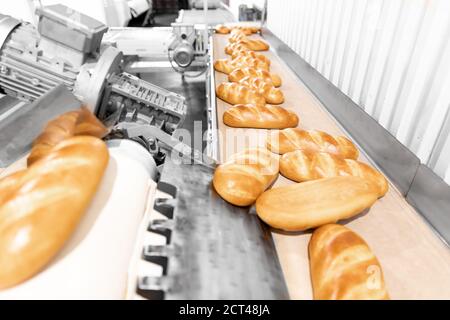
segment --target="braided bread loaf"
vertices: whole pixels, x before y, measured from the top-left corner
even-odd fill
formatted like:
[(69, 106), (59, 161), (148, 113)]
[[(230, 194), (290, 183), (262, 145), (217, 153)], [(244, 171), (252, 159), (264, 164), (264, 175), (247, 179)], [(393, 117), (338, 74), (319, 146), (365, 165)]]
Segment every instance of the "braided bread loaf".
[(219, 72), (226, 73), (224, 74), (229, 74), (234, 70), (238, 68), (249, 67), (257, 69), (260, 69), (268, 71), (271, 67), (259, 59), (254, 59), (249, 56), (240, 56), (235, 59), (231, 60), (225, 59), (217, 59), (214, 63), (214, 69)]
[(238, 82), (243, 78), (249, 76), (255, 78), (260, 78), (266, 82), (272, 82), (272, 84), (276, 87), (280, 87), (282, 82), (280, 77), (278, 75), (269, 73), (268, 71), (262, 70), (257, 69), (249, 67), (241, 67), (243, 68), (238, 68), (234, 69), (230, 74), (229, 72), (228, 80), (231, 82)]
[(256, 106), (264, 106), (266, 103), (265, 98), (254, 90), (242, 85), (235, 83), (222, 83), (216, 88), (216, 93), (217, 97), (225, 101), (230, 104), (234, 105), (239, 104), (252, 104)]
[(282, 104), (284, 101), (284, 96), (281, 90), (276, 88), (270, 83), (266, 82), (260, 78), (256, 78), (248, 76), (241, 79), (239, 83), (257, 91), (259, 94), (263, 95), (267, 103), (272, 104)]
[(335, 224), (328, 224), (314, 231), (309, 244), (310, 269), (314, 298), (320, 300), (381, 300), (390, 299), (385, 284), (382, 269), (380, 264), (376, 257), (367, 244), (358, 234), (343, 226)]
[(290, 231), (301, 231), (321, 226), (325, 224), (338, 222), (338, 220), (350, 218), (358, 214), (364, 210), (372, 206), (377, 199), (379, 194), (378, 188), (370, 182), (362, 178), (350, 176), (339, 176), (336, 177), (310, 181), (273, 189), (264, 192), (256, 201), (256, 208), (258, 216), (269, 225), (275, 228)]
[(98, 138), (86, 136), (79, 136), (66, 139), (59, 143), (44, 157), (27, 168), (0, 180), (0, 289), (15, 285), (31, 277), (42, 269), (59, 251), (71, 235), (95, 194), (108, 162), (108, 150), (104, 142)]
[(229, 55), (230, 55), (236, 50), (244, 50), (261, 51), (265, 51), (269, 50), (270, 47), (268, 43), (262, 40), (258, 39), (250, 39), (246, 38), (248, 39), (242, 39), (236, 42), (231, 43), (225, 47), (225, 53)]
[(231, 30), (230, 29), (230, 28), (224, 25), (220, 24), (215, 27), (215, 32), (219, 34), (229, 34)]
[(331, 153), (346, 159), (358, 159), (359, 152), (355, 145), (348, 139), (342, 136), (332, 136), (322, 131), (310, 130), (304, 130), (295, 128), (293, 129), (284, 129), (286, 130), (272, 132), (267, 141), (267, 146), (269, 150), (276, 153), (283, 154), (297, 150), (304, 150), (312, 152), (324, 152)]
[(265, 149), (256, 148), (245, 150), (232, 156), (231, 159), (216, 168), (213, 179), (213, 184), (215, 189), (222, 198), (232, 204), (239, 206), (247, 206), (252, 204), (260, 194), (264, 192), (275, 180), (278, 176), (278, 156), (273, 154)]
[(242, 44), (246, 46), (249, 50), (258, 51), (265, 51), (269, 50), (270, 47), (268, 43), (263, 40), (259, 39), (250, 39), (246, 38), (248, 39), (242, 39), (236, 42), (238, 44)]
[(292, 180), (299, 182), (337, 176), (345, 176), (347, 175), (360, 177), (374, 183), (378, 188), (380, 197), (386, 194), (388, 190), (388, 183), (384, 176), (379, 172), (370, 166), (364, 163), (350, 159), (343, 159), (337, 156), (328, 153), (320, 152), (309, 152), (301, 150), (297, 150), (283, 155), (280, 160), (280, 173), (284, 176)]
[(239, 31), (235, 32), (233, 32), (231, 36), (228, 39), (229, 42), (232, 43), (238, 42), (242, 40), (246, 40), (247, 38), (247, 37), (243, 31), (238, 29), (234, 29)]
[(237, 68), (244, 67), (250, 67), (255, 69), (259, 69), (267, 71), (269, 71), (271, 66), (260, 59), (251, 58), (253, 57), (247, 55), (245, 56), (239, 56), (231, 61), (231, 63), (234, 68), (233, 70)]
[(62, 114), (48, 123), (41, 134), (33, 141), (31, 153), (27, 159), (28, 166), (46, 155), (58, 143), (75, 135), (87, 135), (101, 138), (106, 135), (107, 131), (106, 127), (86, 108), (84, 107), (79, 109)]
[(270, 59), (263, 54), (254, 51), (244, 50), (234, 50), (231, 55), (232, 59), (235, 59), (242, 56), (247, 56), (253, 59), (257, 59), (270, 66), (271, 62)]
[(237, 25), (238, 26), (233, 26), (233, 31), (240, 31), (244, 32), (245, 35), (250, 35), (256, 33), (260, 31), (260, 28), (255, 26), (251, 26)]
[(279, 106), (273, 106), (269, 105), (263, 106), (256, 106), (249, 104), (246, 105), (240, 104), (232, 107), (225, 111), (223, 115), (223, 123), (231, 127), (250, 128), (275, 129), (280, 129), (297, 126), (299, 121), (298, 116), (294, 113)]
[(251, 51), (245, 44), (239, 43), (230, 43), (226, 46), (225, 47), (225, 53), (229, 55), (233, 55), (233, 53), (238, 52), (247, 51)]

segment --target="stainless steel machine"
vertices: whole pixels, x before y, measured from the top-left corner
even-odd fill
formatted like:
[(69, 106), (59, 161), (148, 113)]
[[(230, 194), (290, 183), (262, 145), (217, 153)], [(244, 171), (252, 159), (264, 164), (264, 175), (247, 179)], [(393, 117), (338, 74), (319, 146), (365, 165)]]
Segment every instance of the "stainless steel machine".
[(39, 21), (37, 28), (8, 16), (0, 15), (1, 44), (0, 61), (0, 87), (6, 94), (28, 102), (36, 100), (57, 86), (62, 84), (103, 120), (114, 115), (118, 120), (122, 113), (138, 113), (146, 123), (157, 126), (170, 134), (183, 122), (186, 112), (185, 99), (181, 96), (151, 84), (123, 71), (123, 53), (115, 47), (102, 44), (102, 37), (108, 29), (105, 25), (85, 15), (78, 13), (63, 5), (53, 5), (37, 9)]

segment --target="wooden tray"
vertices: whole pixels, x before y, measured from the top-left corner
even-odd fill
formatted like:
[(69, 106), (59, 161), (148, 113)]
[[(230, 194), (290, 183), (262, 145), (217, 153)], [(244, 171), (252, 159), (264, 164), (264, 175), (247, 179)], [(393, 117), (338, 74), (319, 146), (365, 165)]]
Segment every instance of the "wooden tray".
[[(380, 261), (390, 295), (392, 299), (450, 299), (450, 250), (433, 231), (425, 221), (407, 202), (394, 186), (390, 182), (390, 190), (382, 199), (378, 200), (370, 210), (344, 223), (363, 237), (368, 243)], [(334, 135), (348, 135), (325, 109), (316, 98), (273, 51), (264, 52), (271, 60), (271, 72), (279, 74), (284, 82), (281, 88), (285, 96), (285, 102), (283, 106), (296, 112), (300, 119), (299, 128), (322, 130)], [(312, 232), (288, 233), (271, 232), (273, 236), (291, 299), (312, 299), (307, 246)], [(231, 106), (218, 98), (216, 102), (218, 121), (219, 147), (219, 161), (224, 161), (232, 154), (248, 146), (263, 145), (269, 130), (253, 129), (235, 129), (225, 126), (222, 120), (223, 112)], [(229, 35), (213, 35), (214, 59), (227, 58), (223, 48), (227, 45)], [(215, 72), (215, 86), (227, 80), (226, 74)], [(275, 187), (294, 183), (280, 175), (274, 186)], [(362, 154), (359, 160), (370, 162), (363, 154), (363, 146), (359, 146)], [(260, 35), (253, 35), (252, 38), (260, 38)]]

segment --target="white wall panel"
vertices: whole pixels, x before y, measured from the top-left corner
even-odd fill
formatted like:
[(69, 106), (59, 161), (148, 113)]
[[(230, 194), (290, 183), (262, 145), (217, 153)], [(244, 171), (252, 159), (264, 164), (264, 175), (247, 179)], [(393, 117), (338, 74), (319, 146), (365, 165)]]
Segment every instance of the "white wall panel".
[(322, 74), (340, 89), (408, 147), (426, 164), (450, 184), (450, 0), (268, 0), (268, 28)]

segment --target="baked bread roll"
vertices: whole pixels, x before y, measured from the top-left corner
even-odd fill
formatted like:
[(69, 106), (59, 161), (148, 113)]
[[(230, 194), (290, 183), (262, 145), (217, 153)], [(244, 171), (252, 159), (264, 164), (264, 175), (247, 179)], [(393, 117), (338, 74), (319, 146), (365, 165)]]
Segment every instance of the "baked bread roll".
[(215, 27), (215, 32), (219, 34), (229, 34), (231, 30), (227, 26), (220, 24)]
[(228, 80), (231, 82), (238, 82), (243, 78), (249, 76), (255, 78), (260, 78), (265, 81), (270, 83), (271, 82), (276, 87), (280, 87), (282, 82), (280, 77), (278, 75), (269, 73), (268, 71), (262, 70), (257, 69), (249, 67), (244, 67), (242, 68), (238, 68), (234, 69), (230, 74), (229, 72)]
[(388, 190), (388, 183), (385, 177), (379, 171), (364, 163), (350, 159), (344, 159), (328, 153), (320, 152), (309, 152), (301, 150), (297, 150), (283, 155), (280, 160), (280, 173), (287, 178), (297, 182), (301, 182), (318, 179), (339, 176), (356, 176), (370, 181), (376, 185), (379, 191), (379, 197), (384, 196)]
[(225, 53), (229, 55), (233, 55), (236, 52), (251, 51), (247, 46), (241, 43), (230, 43), (226, 46), (225, 47)]
[(358, 234), (343, 226), (335, 224), (328, 224), (314, 231), (309, 244), (310, 270), (311, 275), (314, 299), (321, 300), (384, 300), (389, 298), (385, 283), (381, 266), (378, 260), (365, 241)]
[(234, 70), (236, 69), (236, 67), (232, 65), (230, 60), (226, 59), (219, 59), (215, 60), (213, 65), (215, 70), (222, 73), (229, 74)]
[(243, 31), (238, 29), (235, 29), (239, 31), (238, 32), (234, 32), (229, 38), (228, 40), (230, 43), (234, 43), (242, 40), (246, 40), (247, 38), (247, 37)]
[(282, 104), (284, 101), (284, 96), (281, 90), (276, 88), (270, 83), (266, 82), (260, 78), (256, 78), (248, 76), (241, 79), (239, 83), (257, 91), (259, 94), (263, 95), (266, 100), (266, 103), (273, 104)]
[(352, 159), (356, 160), (358, 158), (359, 152), (355, 145), (348, 139), (342, 136), (332, 136), (322, 131), (310, 130), (304, 130), (296, 128), (292, 129), (284, 129), (286, 130), (272, 132), (267, 141), (267, 146), (269, 150), (276, 153), (283, 154), (297, 150), (303, 150), (311, 152), (327, 152), (341, 157), (347, 159)]
[(236, 83), (222, 83), (216, 88), (216, 93), (217, 97), (225, 101), (230, 104), (234, 105), (239, 104), (252, 104), (256, 106), (264, 106), (266, 103), (265, 98), (254, 90), (246, 86), (241, 85)]
[(377, 199), (379, 194), (378, 188), (370, 182), (359, 177), (347, 176), (340, 176), (338, 177), (328, 178), (300, 183), (270, 190), (263, 193), (258, 199), (256, 203), (256, 210), (259, 217), (269, 225), (275, 228), (290, 231), (301, 231), (321, 226), (325, 224), (338, 222), (338, 220), (350, 218), (358, 214), (364, 210), (372, 206)]
[(231, 43), (225, 47), (225, 53), (229, 55), (230, 55), (236, 50), (246, 50), (244, 49), (255, 51), (265, 51), (269, 50), (270, 47), (268, 43), (262, 40), (258, 39), (250, 39), (246, 38), (248, 39), (242, 39), (236, 42)]
[(73, 232), (95, 194), (107, 165), (109, 156), (107, 147), (103, 141), (97, 138), (88, 136), (78, 136), (69, 138), (59, 143), (44, 157), (27, 168), (0, 180), (0, 290), (16, 285), (31, 277), (45, 267), (60, 250)]
[(248, 56), (242, 56), (232, 60), (224, 59), (217, 59), (214, 63), (214, 69), (219, 72), (227, 74), (229, 74), (234, 70), (238, 68), (247, 67), (255, 68), (256, 69), (269, 70), (270, 66), (258, 59), (254, 59)]
[(265, 51), (269, 50), (270, 47), (268, 43), (263, 40), (259, 39), (250, 39), (246, 38), (248, 39), (242, 39), (239, 41), (235, 43), (240, 44), (242, 44), (246, 46), (249, 50), (258, 51)]
[(295, 127), (298, 125), (299, 119), (296, 114), (279, 106), (273, 106), (269, 105), (263, 106), (256, 106), (249, 104), (246, 105), (240, 104), (232, 107), (225, 111), (223, 115), (223, 120), (224, 124), (231, 127), (246, 128), (277, 129), (281, 129), (291, 127)]
[(278, 156), (265, 149), (259, 148), (245, 150), (232, 156), (227, 162), (218, 166), (215, 171), (213, 179), (213, 185), (218, 194), (226, 201), (237, 206), (247, 206), (253, 204), (259, 195), (265, 191), (278, 177)]
[(260, 28), (255, 26), (234, 26), (233, 29), (235, 31), (240, 31), (244, 32), (245, 35), (250, 35), (256, 33), (260, 31)]
[(83, 107), (78, 110), (67, 112), (50, 121), (46, 126), (43, 131), (33, 142), (31, 152), (27, 160), (27, 164), (30, 165), (46, 155), (56, 144), (75, 135), (88, 135), (100, 138), (104, 137), (108, 133), (106, 128), (87, 108)]
[(271, 62), (270, 59), (263, 54), (254, 51), (244, 50), (234, 50), (231, 56), (233, 60), (234, 59), (244, 56), (247, 56), (253, 59), (257, 59), (270, 66)]
[(270, 65), (259, 59), (256, 59), (251, 57), (247, 55), (248, 56), (240, 56), (232, 60), (231, 63), (233, 67), (233, 70), (237, 68), (244, 67), (250, 67), (255, 69), (259, 69), (269, 71), (270, 69)]

